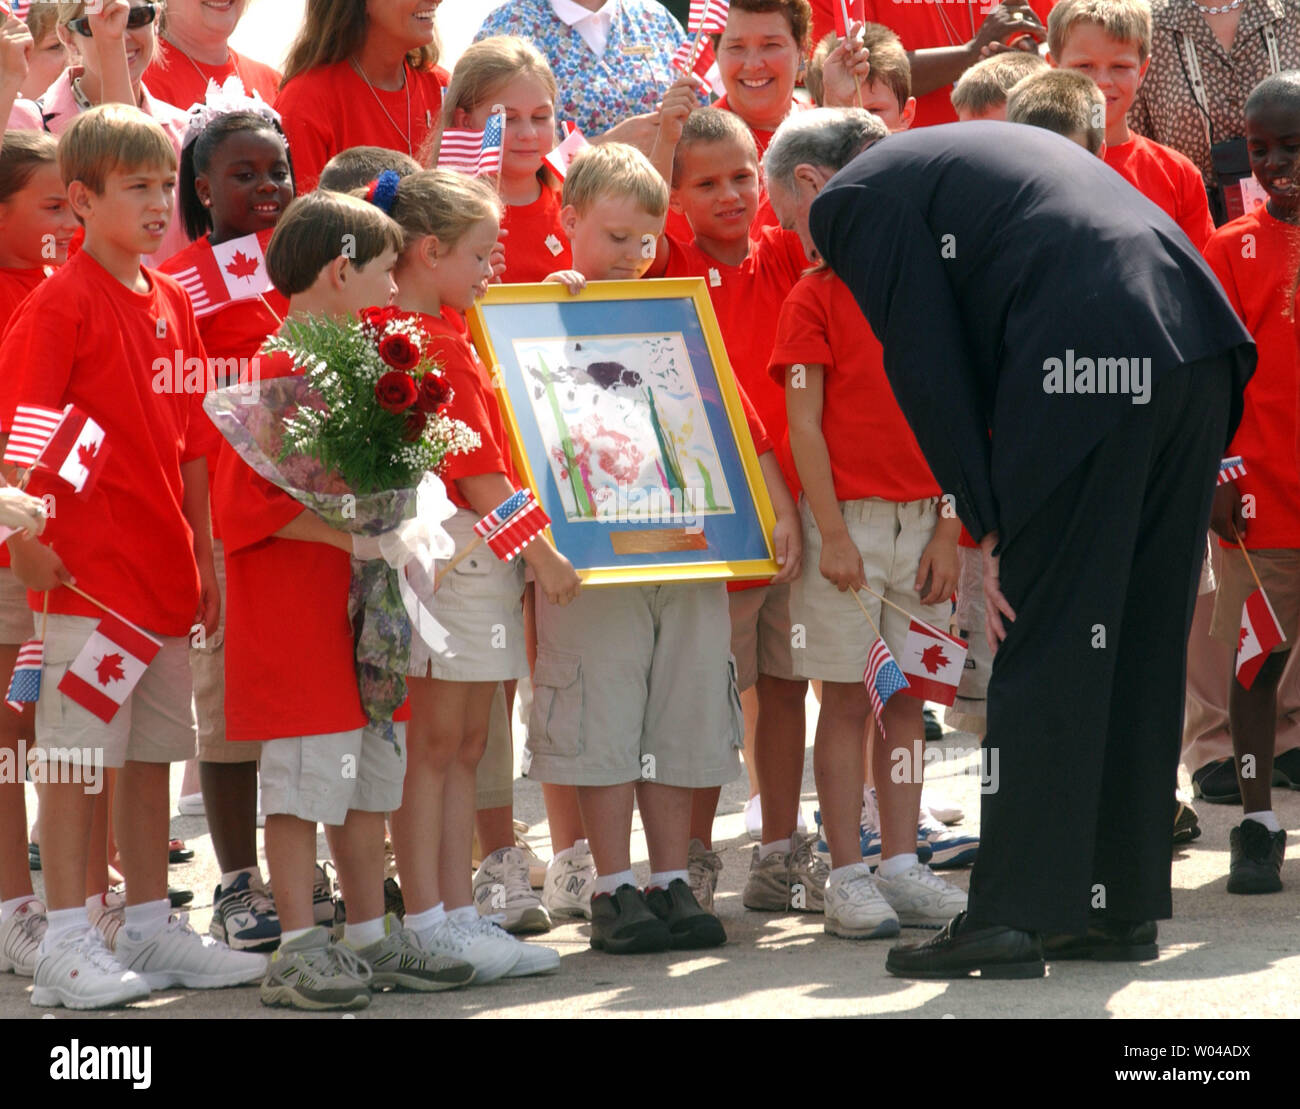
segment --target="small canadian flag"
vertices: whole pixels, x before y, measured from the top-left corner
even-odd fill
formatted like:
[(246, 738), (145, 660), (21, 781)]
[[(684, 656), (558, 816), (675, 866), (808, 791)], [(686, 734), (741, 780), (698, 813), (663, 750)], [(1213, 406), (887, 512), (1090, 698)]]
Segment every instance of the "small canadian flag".
[(64, 418), (35, 464), (34, 469), (52, 472), (71, 486), (74, 491), (84, 495), (89, 493), (103, 468), (106, 456), (105, 432), (97, 422), (71, 405)]
[(901, 668), (908, 681), (908, 687), (904, 692), (914, 697), (949, 706), (953, 704), (962, 674), (969, 644), (925, 623), (912, 619), (900, 661)]
[(1262, 588), (1257, 588), (1248, 597), (1243, 605), (1236, 664), (1236, 679), (1243, 688), (1250, 689), (1260, 670), (1274, 647), (1286, 640), (1285, 636), (1269, 601)]
[(106, 723), (110, 722), (127, 699), (162, 646), (161, 642), (115, 615), (103, 618), (58, 685), (60, 691)]
[(571, 161), (590, 144), (571, 121), (564, 121), (561, 126), (565, 134), (564, 140), (543, 158), (560, 179), (564, 179)]

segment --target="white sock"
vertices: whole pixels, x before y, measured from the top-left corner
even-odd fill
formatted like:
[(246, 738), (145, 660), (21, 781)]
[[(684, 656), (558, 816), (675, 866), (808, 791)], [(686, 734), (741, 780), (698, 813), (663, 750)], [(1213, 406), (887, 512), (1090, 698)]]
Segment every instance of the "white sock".
[(132, 938), (136, 940), (148, 940), (154, 938), (167, 925), (171, 911), (170, 901), (165, 898), (137, 905), (127, 905), (125, 911), (125, 927)]
[(828, 884), (845, 878), (850, 870), (855, 870), (863, 864), (858, 862), (830, 870), (828, 874)]
[(261, 881), (260, 866), (254, 866), (241, 868), (231, 872), (222, 872), (219, 884), (223, 891), (228, 890), (238, 879), (241, 874), (248, 874), (251, 881), (255, 879)]
[(1243, 819), (1256, 821), (1262, 825), (1271, 833), (1275, 833), (1282, 830), (1280, 823), (1273, 810), (1266, 810), (1257, 812), (1244, 814)]
[(34, 894), (29, 894), (24, 896), (0, 902), (0, 923), (6, 922), (14, 916), (22, 906), (28, 902), (36, 899)]
[(666, 890), (672, 881), (679, 879), (685, 882), (689, 882), (688, 870), (681, 869), (664, 872), (652, 873), (646, 887), (647, 890), (658, 888)]
[(907, 871), (918, 864), (919, 860), (916, 853), (896, 855), (881, 861), (877, 868), (877, 872), (882, 878), (891, 879)]
[(403, 923), (404, 927), (423, 939), (446, 920), (447, 915), (443, 903), (439, 903), (433, 907), (420, 913), (408, 913), (405, 917)]
[(345, 942), (350, 946), (356, 949), (362, 949), (385, 938), (385, 917), (380, 917), (369, 921), (353, 923), (348, 921), (345, 926)]
[(305, 935), (313, 929), (310, 928), (284, 930), (281, 934), (281, 947), (292, 942)]
[(764, 860), (773, 854), (782, 853), (789, 853), (791, 846), (791, 839), (783, 839), (760, 845), (759, 852), (760, 861)]
[(47, 929), (41, 948), (42, 952), (48, 952), (58, 940), (70, 933), (90, 926), (84, 905), (68, 909), (47, 911)]
[(446, 915), (453, 923), (464, 924), (473, 924), (480, 916), (475, 905), (471, 904), (444, 911)]
[(612, 894), (620, 887), (626, 884), (636, 886), (635, 873), (630, 869), (606, 876), (598, 874), (595, 882), (594, 895)]

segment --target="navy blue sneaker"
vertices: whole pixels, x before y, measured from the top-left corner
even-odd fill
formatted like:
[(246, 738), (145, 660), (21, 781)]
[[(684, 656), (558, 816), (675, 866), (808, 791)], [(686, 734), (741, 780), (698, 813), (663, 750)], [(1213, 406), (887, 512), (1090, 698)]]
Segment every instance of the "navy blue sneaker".
[(213, 913), (209, 933), (234, 951), (270, 952), (280, 945), (281, 925), (272, 899), (260, 879), (255, 880), (244, 871), (226, 890), (217, 886), (213, 896)]
[[(874, 871), (880, 860), (882, 849), (880, 834), (874, 827), (867, 824), (860, 824), (860, 848), (863, 860)], [(821, 819), (820, 810), (815, 810), (814, 817), (818, 839), (816, 849), (819, 853), (829, 856), (829, 847), (825, 837)], [(933, 849), (929, 841), (918, 834), (916, 849), (919, 863), (929, 863), (933, 856)]]

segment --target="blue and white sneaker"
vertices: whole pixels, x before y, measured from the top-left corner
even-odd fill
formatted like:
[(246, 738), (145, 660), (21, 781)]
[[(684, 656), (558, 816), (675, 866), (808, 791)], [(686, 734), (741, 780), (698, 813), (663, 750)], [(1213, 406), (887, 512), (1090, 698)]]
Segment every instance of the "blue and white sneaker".
[(243, 872), (227, 889), (217, 886), (213, 896), (213, 914), (209, 930), (209, 934), (235, 951), (270, 952), (278, 946), (281, 938), (281, 926), (274, 903), (262, 882)]
[[(875, 826), (863, 822), (860, 826), (860, 848), (863, 860), (873, 872), (880, 861), (882, 850), (881, 837)], [(829, 847), (824, 834), (820, 810), (815, 810), (814, 817), (818, 838), (816, 849), (818, 853), (829, 857)], [(918, 835), (916, 850), (919, 862), (926, 863), (931, 861), (933, 850), (929, 840)]]
[(918, 826), (918, 844), (924, 842), (931, 853), (929, 863), (932, 869), (938, 870), (959, 868), (973, 864), (978, 856), (980, 836), (962, 832), (944, 825), (923, 807), (921, 820)]

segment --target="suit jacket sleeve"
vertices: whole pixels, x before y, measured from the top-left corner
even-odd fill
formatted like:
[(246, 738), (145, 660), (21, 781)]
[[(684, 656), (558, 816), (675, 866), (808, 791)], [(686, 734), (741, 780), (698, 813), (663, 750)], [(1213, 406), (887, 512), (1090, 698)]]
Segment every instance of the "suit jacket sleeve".
[(976, 541), (998, 527), (998, 512), (991, 479), (988, 414), (992, 399), (980, 395), (979, 382), (960, 314), (941, 256), (941, 243), (913, 206), (871, 186), (851, 183), (833, 184), (812, 204), (809, 229), (820, 253), (850, 289), (883, 347), (885, 368), (897, 400), (941, 488), (955, 499), (957, 512)]

